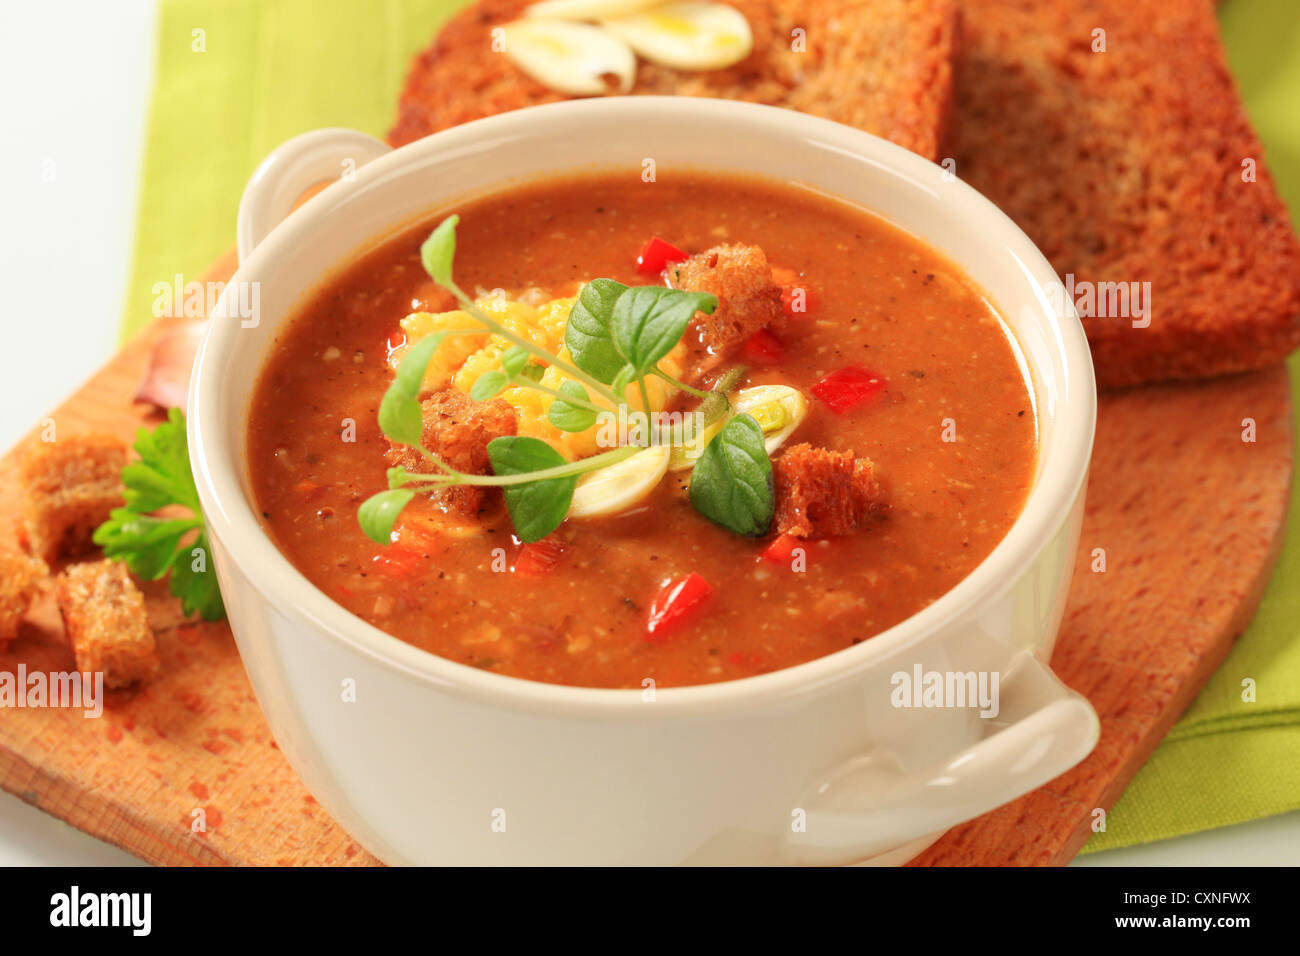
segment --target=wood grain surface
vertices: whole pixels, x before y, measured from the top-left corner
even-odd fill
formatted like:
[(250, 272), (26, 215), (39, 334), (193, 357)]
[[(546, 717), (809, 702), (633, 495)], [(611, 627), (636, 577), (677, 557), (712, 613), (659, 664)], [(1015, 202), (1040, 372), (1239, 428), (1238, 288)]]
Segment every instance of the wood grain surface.
[[(1088, 697), (1102, 717), (1101, 743), (1083, 764), (1032, 794), (949, 832), (915, 862), (924, 865), (1060, 864), (1068, 861), (1087, 838), (1094, 808), (1108, 808), (1227, 653), (1258, 604), (1280, 546), (1292, 465), (1291, 401), (1284, 368), (1195, 385), (1147, 388), (1103, 397), (1078, 564), (1053, 666), (1065, 682)], [(319, 808), (282, 756), (261, 716), (226, 624), (185, 622), (163, 585), (148, 585), (148, 607), (163, 661), (162, 676), (142, 689), (108, 693), (104, 714), (95, 720), (65, 708), (0, 710), (0, 786), (28, 802), (148, 861), (161, 864), (362, 865), (378, 862)], [(156, 421), (131, 401), (153, 343), (175, 320), (159, 319), (51, 416), (60, 435), (107, 430), (130, 440), (138, 426)], [(0, 658), (0, 670), (71, 670), (74, 663), (48, 592), (36, 603), (19, 637)], [(0, 544), (12, 547), (20, 498), (16, 467), (36, 431), (0, 461), (0, 517)], [(1256, 442), (1241, 441), (1245, 417), (1256, 421)], [(208, 276), (228, 276), (234, 264), (228, 256)], [(1092, 571), (1098, 548), (1105, 550), (1106, 571)]]

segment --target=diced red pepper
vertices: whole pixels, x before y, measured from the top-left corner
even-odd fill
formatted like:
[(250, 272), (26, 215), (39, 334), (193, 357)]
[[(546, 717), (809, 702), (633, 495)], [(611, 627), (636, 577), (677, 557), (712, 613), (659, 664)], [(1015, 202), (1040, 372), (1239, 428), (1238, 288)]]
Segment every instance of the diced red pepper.
[(835, 413), (844, 414), (868, 401), (885, 389), (887, 383), (884, 377), (860, 365), (853, 365), (832, 372), (812, 387), (811, 391)]
[(794, 548), (801, 545), (802, 539), (792, 534), (783, 534), (774, 539), (759, 555), (759, 560), (767, 561), (771, 563), (789, 565), (792, 560)]
[(425, 555), (419, 551), (399, 544), (391, 544), (382, 552), (373, 557), (373, 566), (376, 572), (394, 578), (405, 578), (414, 573), (425, 561)]
[(646, 275), (657, 275), (663, 271), (669, 263), (682, 261), (688, 258), (688, 254), (675, 246), (656, 236), (644, 244), (637, 259), (637, 269), (639, 273)]
[(539, 541), (522, 545), (517, 555), (513, 569), (515, 573), (528, 577), (541, 577), (552, 571), (559, 561), (565, 550), (565, 545), (557, 536), (551, 535)]
[(754, 333), (745, 343), (742, 348), (742, 354), (747, 364), (778, 364), (785, 358), (786, 348), (777, 336), (768, 329), (764, 328)]
[(443, 550), (444, 542), (437, 534), (417, 522), (409, 520), (404, 517), (391, 535), (391, 543), (373, 558), (375, 571), (395, 578), (407, 577), (426, 564), (429, 558)]
[(692, 572), (685, 577), (665, 585), (652, 603), (647, 624), (646, 640), (653, 643), (661, 642), (696, 617), (713, 592), (712, 586), (698, 573)]

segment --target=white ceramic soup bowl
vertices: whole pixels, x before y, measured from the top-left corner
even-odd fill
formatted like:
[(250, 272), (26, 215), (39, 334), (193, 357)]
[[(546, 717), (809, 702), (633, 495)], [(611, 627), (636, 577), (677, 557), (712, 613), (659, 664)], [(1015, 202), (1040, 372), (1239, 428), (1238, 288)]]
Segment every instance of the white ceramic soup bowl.
[[(704, 864), (902, 862), (946, 830), (1045, 783), (1083, 759), (1097, 741), (1098, 721), (1088, 702), (1059, 683), (1047, 667), (1074, 561), (1095, 420), (1095, 387), (1087, 343), (1048, 263), (1019, 229), (982, 196), (917, 155), (863, 132), (791, 111), (706, 99), (631, 97), (570, 102), (522, 110), (442, 132), (394, 151), (359, 132), (326, 129), (288, 141), (261, 165), (246, 190), (239, 216), (239, 264), (199, 353), (189, 401), (190, 451), (222, 591), (245, 667), (279, 745), (315, 797), (365, 846), (390, 864)], [(1042, 443), (1036, 477), (1024, 510), (1002, 542), (966, 579), (915, 616), (856, 646), (795, 667), (733, 682), (646, 692), (555, 686), (488, 673), (417, 650), (350, 614), (318, 590), (284, 558), (260, 526), (251, 499), (246, 452), (247, 413), (254, 384), (280, 328), (311, 290), (401, 228), (454, 208), (459, 200), (539, 175), (619, 166), (637, 174), (649, 158), (661, 177), (685, 166), (789, 180), (862, 205), (949, 255), (990, 294), (1018, 342), (1036, 406)], [(916, 673), (952, 685), (999, 679), (997, 716), (981, 716), (978, 706), (898, 706), (899, 675)], [(235, 297), (256, 288), (260, 311), (242, 320)], [(310, 184), (338, 180), (290, 214), (294, 201)]]

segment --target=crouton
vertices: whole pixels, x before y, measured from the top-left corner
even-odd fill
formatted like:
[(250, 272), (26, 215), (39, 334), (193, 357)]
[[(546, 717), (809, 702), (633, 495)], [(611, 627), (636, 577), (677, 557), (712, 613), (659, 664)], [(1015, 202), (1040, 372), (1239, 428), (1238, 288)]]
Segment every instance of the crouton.
[(125, 565), (109, 560), (73, 565), (65, 570), (56, 581), (57, 601), (79, 670), (94, 673), (103, 673), (105, 686), (116, 688), (151, 678), (160, 667), (154, 636), (148, 624), (143, 595), (130, 578)]
[[(956, 0), (728, 0), (747, 19), (753, 36), (753, 53), (730, 68), (687, 72), (640, 60), (632, 94), (699, 96), (747, 101), (800, 110), (873, 132), (935, 161), (951, 109), (958, 14)], [(396, 147), (441, 129), (497, 113), (570, 98), (528, 77), (494, 47), (492, 30), (520, 17), (532, 0), (480, 0), (465, 7), (442, 28), (432, 44), (416, 57), (408, 73), (389, 142)]]
[(777, 532), (803, 538), (842, 535), (858, 531), (887, 512), (882, 490), (874, 475), (874, 464), (868, 459), (856, 459), (853, 452), (834, 452), (802, 443), (789, 448), (773, 462), (776, 505), (775, 524)]
[(0, 555), (0, 650), (4, 650), (9, 642), (16, 636), (21, 620), (26, 613), (41, 582), (48, 574), (48, 568), (44, 562), (15, 551), (2, 551)]
[(1237, 93), (1210, 3), (1125, 0), (1026, 2), (1022, 0), (966, 0), (955, 118), (945, 154), (956, 159), (955, 173), (995, 202), (1034, 240), (1061, 276), (1071, 276), (1100, 385), (1124, 386), (1160, 380), (1205, 377), (1274, 365), (1300, 344), (1300, 243), (1262, 158), (1263, 149)]
[[(697, 313), (692, 326), (702, 351), (710, 357), (723, 357), (735, 351), (756, 332), (776, 322), (782, 315), (780, 286), (776, 283), (764, 252), (758, 246), (736, 244), (717, 246), (668, 267), (665, 274), (672, 287), (690, 291), (711, 293), (718, 298), (718, 305), (712, 314)], [(693, 333), (688, 329), (687, 342)]]
[[(516, 435), (517, 431), (517, 414), (509, 404), (498, 399), (479, 403), (454, 387), (447, 386), (435, 392), (422, 403), (424, 424), (423, 445), (453, 468), (471, 474), (491, 474), (487, 445), (493, 438)], [(480, 513), (488, 502), (492, 488), (458, 486), (437, 490), (433, 498), (450, 510), (472, 517)], [(389, 461), (412, 472), (431, 473), (438, 469), (409, 446), (393, 444), (388, 454)]]
[(74, 557), (91, 549), (93, 531), (108, 518), (112, 510), (124, 503), (121, 471), (127, 459), (123, 442), (108, 434), (85, 434), (40, 444), (25, 460), (22, 470), (22, 481), (26, 494), (24, 510), (25, 532), (30, 552), (48, 562), (64, 557)]

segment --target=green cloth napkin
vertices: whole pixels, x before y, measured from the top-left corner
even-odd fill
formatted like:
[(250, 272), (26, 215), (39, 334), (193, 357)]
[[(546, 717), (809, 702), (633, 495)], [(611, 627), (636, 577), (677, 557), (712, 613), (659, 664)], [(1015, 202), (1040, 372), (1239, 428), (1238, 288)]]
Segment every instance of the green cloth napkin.
[[(410, 59), (464, 0), (161, 0), (156, 87), (144, 163), (134, 266), (128, 290), (123, 336), (150, 322), (153, 284), (180, 274), (189, 282), (233, 244), (237, 205), (248, 175), (271, 149), (294, 134), (324, 126), (350, 126), (382, 137), (394, 117), (396, 98)], [(1255, 621), (1225, 663), (1109, 815), (1108, 832), (1094, 836), (1084, 853), (1174, 836), (1300, 808), (1300, 576), (1300, 492), (1294, 492), (1285, 554)], [(1300, 107), (1300, 23), (1291, 0), (1228, 0), (1220, 11), (1230, 57), (1256, 125), (1268, 147), (1268, 163), (1294, 213), (1300, 212), (1300, 125), (1293, 121)], [(1257, 702), (1241, 701), (1241, 680), (1254, 678)], [(1300, 359), (1292, 359), (1292, 383), (1300, 396)]]

